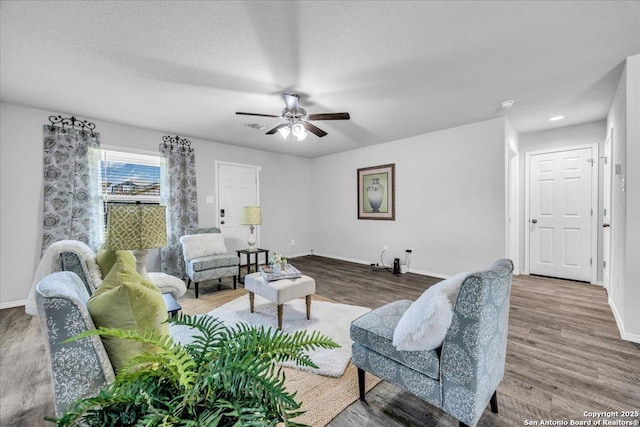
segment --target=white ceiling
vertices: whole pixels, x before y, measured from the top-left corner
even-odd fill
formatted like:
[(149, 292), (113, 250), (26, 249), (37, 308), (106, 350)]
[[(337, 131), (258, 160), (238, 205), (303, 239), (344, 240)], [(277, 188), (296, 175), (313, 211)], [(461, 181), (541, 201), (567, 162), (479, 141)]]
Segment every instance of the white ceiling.
[[(640, 1), (545, 1), (470, 1), (466, 2), (350, 1), (271, 2), (245, 1), (1, 1), (0, 92), (2, 101), (73, 115), (151, 129), (182, 136), (309, 157), (316, 157), (506, 115), (520, 133), (596, 120), (606, 117), (626, 57), (640, 52)], [(314, 122), (330, 134), (322, 139), (311, 134), (304, 142), (284, 141), (280, 135), (267, 135), (243, 124), (255, 121), (273, 127), (280, 119), (236, 116), (236, 110), (278, 115), (284, 106), (281, 94), (284, 90), (302, 94), (301, 104), (309, 113), (350, 112), (351, 121)], [(507, 112), (499, 109), (499, 101), (515, 98), (517, 104)], [(548, 117), (560, 114), (567, 116), (562, 122), (548, 122)]]

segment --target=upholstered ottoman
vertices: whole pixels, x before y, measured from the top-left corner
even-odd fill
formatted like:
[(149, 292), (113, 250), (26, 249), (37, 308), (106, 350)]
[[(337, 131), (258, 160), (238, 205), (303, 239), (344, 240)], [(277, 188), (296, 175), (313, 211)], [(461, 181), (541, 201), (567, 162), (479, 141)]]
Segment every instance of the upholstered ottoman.
[(250, 311), (254, 313), (254, 295), (257, 294), (277, 304), (278, 328), (282, 330), (283, 304), (287, 302), (304, 296), (306, 299), (306, 318), (310, 320), (311, 296), (315, 291), (315, 280), (309, 276), (303, 275), (299, 278), (293, 279), (284, 279), (273, 281), (267, 281), (262, 277), (261, 273), (253, 273), (245, 276), (245, 289), (249, 290), (250, 307)]

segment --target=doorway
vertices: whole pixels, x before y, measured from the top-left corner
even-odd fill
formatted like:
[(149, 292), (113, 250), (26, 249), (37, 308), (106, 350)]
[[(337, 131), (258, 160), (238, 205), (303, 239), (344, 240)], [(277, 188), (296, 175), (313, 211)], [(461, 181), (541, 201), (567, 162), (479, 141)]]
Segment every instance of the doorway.
[(526, 273), (595, 283), (597, 279), (597, 169), (593, 168), (598, 158), (597, 144), (526, 153), (525, 170), (525, 268)]
[[(229, 253), (237, 250), (246, 248), (249, 231), (249, 226), (239, 224), (240, 209), (245, 206), (259, 206), (259, 174), (261, 170), (260, 166), (215, 161), (217, 185), (216, 193), (217, 201), (217, 224), (225, 238), (225, 242)], [(260, 240), (260, 226), (256, 226), (256, 238), (259, 246)]]

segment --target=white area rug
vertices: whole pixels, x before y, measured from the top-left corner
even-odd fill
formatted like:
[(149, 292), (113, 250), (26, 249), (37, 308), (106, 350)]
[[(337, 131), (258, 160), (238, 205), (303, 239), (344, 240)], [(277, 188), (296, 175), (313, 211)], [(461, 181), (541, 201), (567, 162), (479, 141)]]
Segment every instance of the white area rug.
[[(289, 362), (281, 364), (325, 376), (338, 377), (342, 376), (351, 358), (351, 350), (352, 342), (349, 336), (350, 325), (353, 320), (370, 311), (369, 308), (357, 306), (312, 300), (310, 321), (306, 319), (306, 304), (304, 299), (297, 299), (284, 304), (283, 317), (283, 328), (284, 332), (290, 333), (305, 329), (311, 331), (315, 330), (331, 338), (342, 347), (335, 349), (318, 349), (308, 354), (319, 369), (301, 367)], [(249, 305), (249, 297), (246, 295), (229, 302), (213, 310), (207, 314), (222, 321), (227, 325), (231, 326), (242, 322), (257, 326), (277, 328), (277, 305), (255, 294), (255, 312), (250, 314)], [(184, 332), (172, 329), (171, 334), (178, 342), (185, 342)]]

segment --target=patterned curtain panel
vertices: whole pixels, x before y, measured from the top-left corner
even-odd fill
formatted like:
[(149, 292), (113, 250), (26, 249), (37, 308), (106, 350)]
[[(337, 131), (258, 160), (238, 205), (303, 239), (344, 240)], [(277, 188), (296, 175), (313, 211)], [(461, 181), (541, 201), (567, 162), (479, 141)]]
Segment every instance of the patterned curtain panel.
[(163, 272), (181, 278), (185, 277), (184, 262), (179, 238), (185, 234), (186, 229), (198, 228), (198, 215), (195, 161), (195, 155), (193, 149), (188, 146), (166, 142), (160, 145), (160, 151), (166, 160), (161, 179), (161, 194), (162, 204), (166, 206), (167, 212), (167, 246), (161, 248), (161, 268)]
[(42, 253), (52, 244), (61, 240), (69, 239), (82, 241), (95, 251), (101, 243), (104, 218), (100, 174), (100, 141), (99, 134), (83, 130), (63, 129), (49, 125), (43, 125), (44, 142), (43, 193), (44, 197), (43, 210), (43, 232)]

